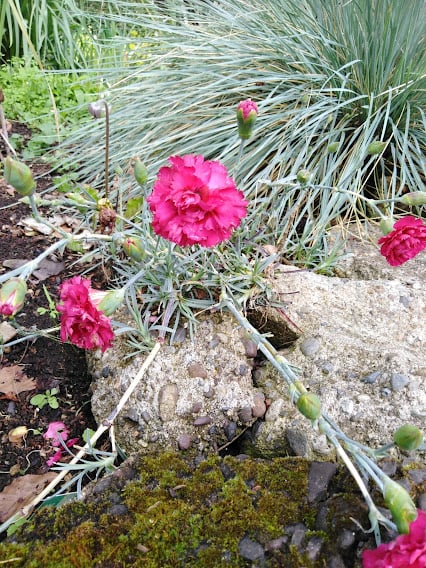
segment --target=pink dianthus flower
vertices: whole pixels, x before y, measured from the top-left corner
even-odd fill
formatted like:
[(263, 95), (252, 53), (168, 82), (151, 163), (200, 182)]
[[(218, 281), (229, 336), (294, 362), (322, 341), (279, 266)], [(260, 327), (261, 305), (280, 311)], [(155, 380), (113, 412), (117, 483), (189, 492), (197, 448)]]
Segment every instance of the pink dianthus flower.
[(378, 243), (381, 247), (380, 252), (391, 266), (398, 266), (411, 259), (426, 248), (426, 226), (421, 219), (411, 216), (407, 216), (397, 221), (394, 225), (392, 231), (379, 239)]
[(47, 440), (51, 440), (51, 444), (54, 446), (60, 446), (60, 440), (66, 441), (70, 432), (64, 423), (60, 421), (55, 421), (50, 423), (47, 430), (42, 436)]
[(59, 287), (61, 304), (57, 305), (57, 310), (61, 312), (60, 333), (61, 340), (64, 342), (68, 340), (80, 348), (89, 349), (101, 348), (103, 352), (111, 346), (114, 335), (109, 318), (101, 311), (97, 309), (96, 305), (105, 294), (90, 288), (90, 280), (76, 276), (66, 281)]
[(169, 158), (170, 166), (161, 167), (148, 202), (153, 215), (153, 228), (157, 234), (181, 246), (198, 244), (204, 247), (211, 247), (229, 238), (233, 230), (239, 226), (242, 218), (246, 216), (248, 204), (242, 192), (238, 190), (233, 179), (229, 177), (226, 169), (219, 161), (208, 161), (201, 155), (186, 155), (182, 157), (174, 156)]
[(418, 516), (410, 525), (410, 530), (408, 534), (399, 535), (396, 539), (388, 543), (381, 544), (378, 548), (371, 550), (364, 550), (362, 556), (363, 568), (426, 568), (426, 512), (418, 509)]

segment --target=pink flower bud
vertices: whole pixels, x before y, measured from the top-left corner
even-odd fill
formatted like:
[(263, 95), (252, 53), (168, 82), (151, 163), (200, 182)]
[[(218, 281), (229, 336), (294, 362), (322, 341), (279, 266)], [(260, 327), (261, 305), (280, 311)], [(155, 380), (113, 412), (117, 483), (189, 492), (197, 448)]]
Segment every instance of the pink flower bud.
[(143, 243), (140, 239), (132, 237), (127, 237), (124, 241), (122, 245), (123, 249), (127, 256), (129, 256), (133, 261), (140, 262), (144, 258), (145, 252)]
[(30, 169), (24, 164), (13, 159), (9, 156), (5, 158), (4, 172), (4, 176), (7, 183), (15, 188), (18, 193), (23, 196), (27, 196), (32, 194), (35, 188), (35, 183)]
[(239, 102), (237, 109), (237, 114), (238, 132), (241, 139), (245, 140), (250, 138), (252, 134), (255, 122), (258, 115), (258, 108), (256, 103), (250, 99)]
[(25, 281), (19, 278), (11, 278), (0, 288), (0, 314), (12, 317), (23, 307), (24, 303), (25, 295), (27, 291), (27, 287)]

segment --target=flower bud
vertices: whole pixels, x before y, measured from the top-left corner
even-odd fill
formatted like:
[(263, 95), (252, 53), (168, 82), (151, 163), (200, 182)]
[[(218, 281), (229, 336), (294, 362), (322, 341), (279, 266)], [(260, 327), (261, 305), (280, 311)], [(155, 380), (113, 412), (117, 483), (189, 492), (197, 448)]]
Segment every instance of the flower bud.
[(31, 171), (28, 166), (11, 158), (9, 156), (5, 158), (4, 175), (6, 182), (15, 188), (21, 196), (26, 196), (31, 195), (35, 188), (35, 183)]
[(304, 185), (308, 183), (310, 180), (312, 176), (311, 172), (309, 170), (303, 169), (301, 170), (299, 170), (297, 174), (297, 180), (300, 184)]
[(137, 238), (131, 237), (127, 237), (124, 241), (122, 245), (123, 249), (127, 256), (129, 256), (133, 261), (140, 262), (145, 256), (145, 252), (143, 244), (141, 240)]
[(122, 305), (125, 295), (125, 291), (122, 287), (122, 289), (108, 291), (106, 294), (96, 307), (101, 311), (107, 316), (111, 315)]
[(337, 141), (336, 141), (329, 144), (328, 143), (327, 149), (327, 153), (332, 153), (336, 152), (339, 146), (339, 142)]
[(11, 278), (0, 288), (0, 314), (12, 317), (23, 307), (25, 297), (27, 290), (27, 286), (24, 280), (20, 278)]
[[(92, 103), (88, 103), (88, 110), (91, 115), (96, 119), (98, 119), (104, 116), (106, 111), (106, 102), (103, 98)], [(108, 111), (109, 109), (109, 104), (108, 106)]]
[(426, 204), (426, 191), (419, 191), (417, 192), (410, 192), (405, 194), (399, 198), (400, 202), (410, 206), (418, 206)]
[(401, 485), (387, 477), (386, 477), (384, 482), (383, 495), (385, 502), (391, 513), (393, 519), (397, 526), (399, 533), (407, 534), (409, 531), (409, 526), (412, 521), (416, 519), (417, 515), (417, 509), (409, 494)]
[(148, 173), (147, 169), (143, 163), (141, 162), (139, 158), (138, 157), (135, 161), (134, 166), (134, 175), (135, 179), (140, 186), (142, 186), (147, 182), (148, 178)]
[(401, 449), (410, 451), (418, 449), (423, 443), (424, 437), (423, 433), (420, 429), (413, 425), (405, 424), (396, 430), (393, 437), (394, 443)]
[(379, 225), (382, 232), (385, 235), (389, 234), (393, 229), (395, 221), (392, 217), (388, 217), (386, 218), (382, 218), (380, 221)]
[(319, 418), (321, 414), (321, 402), (318, 396), (312, 393), (305, 393), (300, 395), (297, 401), (297, 407), (300, 412), (307, 418), (311, 420), (315, 420)]
[(250, 138), (252, 134), (255, 122), (258, 115), (258, 108), (256, 103), (250, 99), (239, 102), (237, 109), (237, 116), (238, 132), (241, 139), (245, 140)]
[(376, 141), (371, 142), (367, 148), (367, 153), (370, 155), (375, 155), (379, 154), (383, 151), (387, 144), (386, 142), (376, 140)]

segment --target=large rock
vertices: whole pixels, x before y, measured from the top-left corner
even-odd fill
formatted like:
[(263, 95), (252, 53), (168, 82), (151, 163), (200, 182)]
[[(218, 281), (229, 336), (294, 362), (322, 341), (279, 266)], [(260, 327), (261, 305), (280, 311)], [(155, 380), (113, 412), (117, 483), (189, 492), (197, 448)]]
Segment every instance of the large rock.
[[(338, 277), (329, 277), (283, 265), (276, 270), (273, 288), (284, 303), (284, 316), (270, 307), (254, 317), (263, 333), (274, 332), (276, 345), (292, 364), (300, 369), (300, 378), (307, 388), (321, 397), (325, 411), (346, 434), (361, 443), (376, 447), (390, 442), (394, 431), (407, 421), (424, 429), (426, 417), (426, 313), (426, 254), (421, 255), (398, 268), (390, 268), (373, 241), (353, 239), (348, 240), (347, 256), (338, 264)], [(252, 370), (256, 347), (247, 340), (229, 313), (207, 315), (200, 323), (194, 339), (164, 346), (117, 420), (116, 435), (119, 445), (127, 451), (141, 450), (147, 453), (158, 449), (173, 448), (215, 451), (246, 431), (243, 451), (266, 457), (293, 454), (315, 459), (333, 459), (334, 453), (324, 436), (313, 430), (309, 421), (302, 416), (290, 401), (284, 381), (269, 363)], [(145, 356), (138, 356), (128, 365), (123, 364), (123, 344), (119, 344), (92, 363), (94, 377), (92, 407), (95, 416), (100, 423), (108, 416), (144, 361)]]
[[(328, 277), (283, 266), (273, 285), (277, 293), (286, 301), (285, 315), (304, 332), (285, 354), (290, 363), (299, 368), (302, 381), (307, 388), (321, 397), (323, 408), (347, 435), (364, 444), (374, 447), (391, 442), (393, 433), (400, 425), (408, 422), (424, 428), (426, 419), (426, 310), (426, 255), (420, 255), (399, 268), (389, 267), (373, 242), (353, 238), (348, 241), (347, 255), (338, 265), (339, 277)], [(255, 371), (255, 381), (270, 403), (265, 420), (257, 425), (251, 440), (259, 454), (268, 456), (288, 450), (307, 457), (328, 455), (331, 450), (324, 437), (312, 431), (309, 423), (288, 402), (286, 387), (275, 369), (269, 364)]]

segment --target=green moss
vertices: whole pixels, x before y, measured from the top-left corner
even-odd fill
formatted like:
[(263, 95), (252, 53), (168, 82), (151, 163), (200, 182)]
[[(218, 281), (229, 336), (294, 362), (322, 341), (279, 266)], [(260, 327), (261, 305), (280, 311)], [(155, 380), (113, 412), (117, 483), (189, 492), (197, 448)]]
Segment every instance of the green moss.
[[(264, 545), (273, 539), (283, 535), (285, 526), (303, 521), (313, 530), (315, 515), (306, 499), (309, 462), (299, 458), (279, 458), (271, 462), (259, 460), (212, 456), (195, 467), (190, 458), (184, 459), (181, 454), (168, 453), (161, 455), (141, 458), (138, 467), (139, 479), (129, 483), (121, 493), (122, 501), (129, 513), (119, 517), (108, 514), (111, 492), (119, 493), (112, 482), (110, 489), (93, 501), (69, 503), (58, 509), (45, 508), (37, 512), (28, 524), (17, 533), (18, 541), (27, 543), (22, 547), (16, 544), (3, 544), (3, 558), (23, 557), (12, 566), (30, 568), (88, 568), (104, 566), (158, 568), (157, 566), (207, 568), (225, 566), (233, 568), (247, 565), (238, 552), (238, 544), (245, 535)], [(305, 557), (293, 549), (287, 552), (280, 550), (268, 554), (268, 566), (311, 567)], [(348, 509), (344, 518), (351, 518)]]

